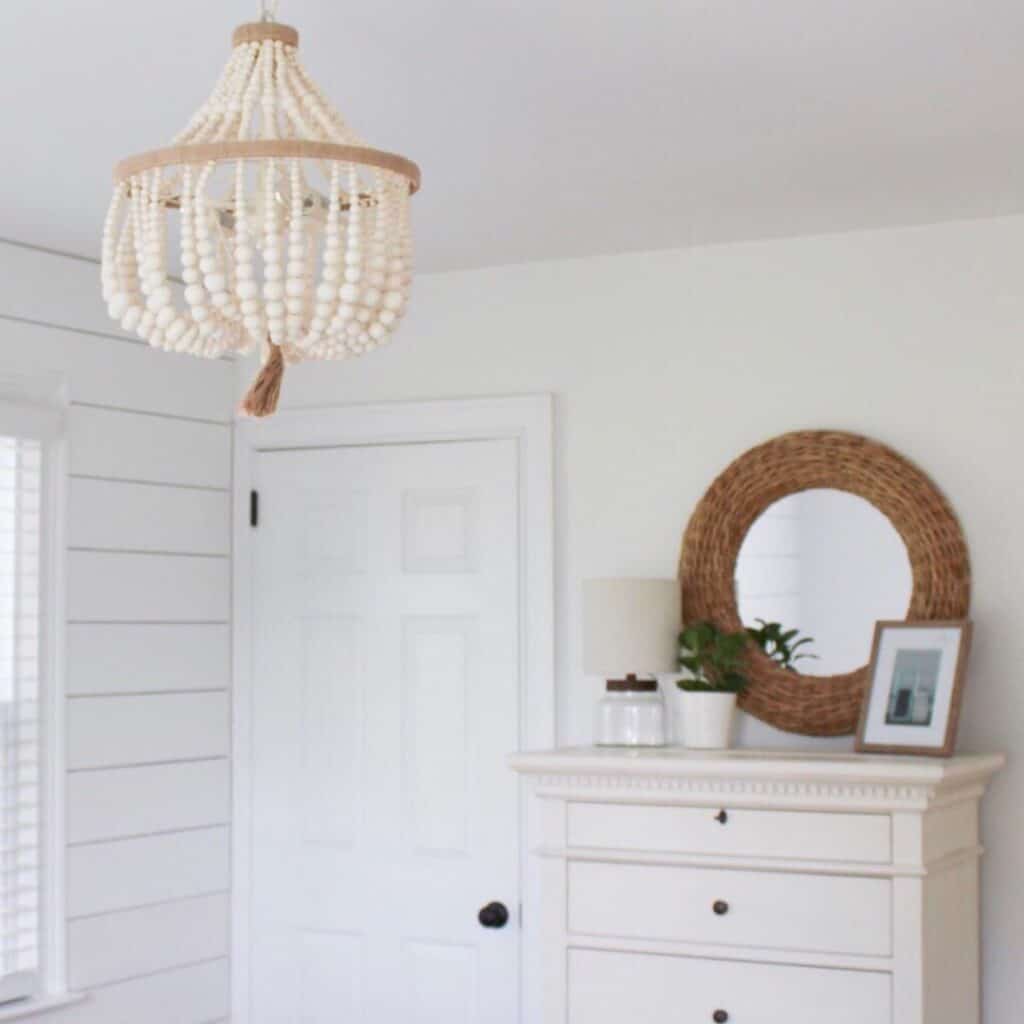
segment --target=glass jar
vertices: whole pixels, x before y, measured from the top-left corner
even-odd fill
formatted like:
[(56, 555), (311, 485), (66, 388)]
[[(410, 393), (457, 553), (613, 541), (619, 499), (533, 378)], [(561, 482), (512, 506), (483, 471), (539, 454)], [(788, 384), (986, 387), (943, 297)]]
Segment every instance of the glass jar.
[(655, 679), (640, 679), (631, 675), (624, 679), (606, 681), (606, 690), (596, 709), (595, 739), (598, 746), (656, 747), (666, 745), (664, 702)]

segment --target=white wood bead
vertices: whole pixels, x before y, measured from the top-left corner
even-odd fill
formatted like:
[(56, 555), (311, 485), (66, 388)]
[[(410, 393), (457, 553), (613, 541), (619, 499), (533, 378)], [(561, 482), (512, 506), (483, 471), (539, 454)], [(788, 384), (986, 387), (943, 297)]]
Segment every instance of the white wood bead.
[(128, 303), (128, 296), (122, 292), (117, 292), (111, 299), (108, 306), (108, 310), (109, 314), (112, 319), (119, 320), (125, 311)]
[(173, 342), (177, 341), (185, 332), (188, 326), (185, 320), (179, 317), (172, 322), (167, 328), (165, 332), (165, 336), (168, 341)]
[(126, 310), (120, 320), (120, 325), (125, 331), (132, 332), (137, 327), (142, 315), (142, 308), (136, 305), (132, 305)]
[(158, 311), (169, 303), (171, 298), (171, 291), (169, 287), (165, 285), (151, 292), (147, 301), (147, 308), (155, 314)]

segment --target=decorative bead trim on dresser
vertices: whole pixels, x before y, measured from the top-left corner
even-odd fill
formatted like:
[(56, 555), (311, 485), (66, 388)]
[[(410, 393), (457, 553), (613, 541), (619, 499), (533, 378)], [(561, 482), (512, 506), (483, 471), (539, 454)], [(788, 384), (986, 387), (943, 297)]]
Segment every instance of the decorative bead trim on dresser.
[(801, 1024), (826, 1018), (833, 1024), (976, 1024), (978, 1017), (978, 805), (988, 781), (1004, 762), (1001, 756), (967, 756), (947, 760), (757, 752), (619, 751), (602, 748), (515, 755), (510, 764), (531, 781), (540, 836), (534, 850), (542, 888), (540, 933), (545, 967), (543, 1024), (663, 1024), (668, 1020), (731, 1020), (738, 1024)]

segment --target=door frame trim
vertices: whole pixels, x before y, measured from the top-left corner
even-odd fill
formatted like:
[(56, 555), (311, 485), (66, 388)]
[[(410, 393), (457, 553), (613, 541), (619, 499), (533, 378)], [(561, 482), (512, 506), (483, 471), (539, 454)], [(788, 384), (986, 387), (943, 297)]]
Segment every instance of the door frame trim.
[[(233, 466), (232, 789), (232, 901), (231, 941), (232, 1019), (238, 1024), (250, 1021), (251, 949), (250, 897), (251, 879), (251, 677), (253, 550), (248, 503), (255, 459), (261, 452), (286, 449), (481, 440), (512, 440), (517, 444), (519, 497), (520, 660), (519, 743), (521, 751), (554, 748), (557, 736), (554, 655), (554, 549), (553, 400), (550, 394), (505, 397), (362, 404), (284, 411), (266, 420), (237, 420), (235, 425)], [(519, 822), (521, 897), (524, 905), (538, 910), (524, 916), (520, 930), (519, 1021), (535, 1020), (544, 976), (539, 954), (538, 874), (528, 859), (534, 825), (524, 782), (520, 781)]]

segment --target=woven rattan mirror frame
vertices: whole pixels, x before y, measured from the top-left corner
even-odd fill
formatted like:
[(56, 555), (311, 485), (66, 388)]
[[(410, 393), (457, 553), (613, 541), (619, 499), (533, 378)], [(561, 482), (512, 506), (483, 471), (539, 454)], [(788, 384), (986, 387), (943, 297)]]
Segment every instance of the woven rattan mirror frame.
[[(970, 594), (970, 564), (965, 538), (952, 508), (928, 477), (897, 452), (865, 437), (836, 431), (801, 431), (783, 435), (758, 446), (736, 459), (713, 483), (695, 509), (685, 531), (680, 562), (683, 609), (687, 622), (707, 620), (730, 632), (742, 628), (734, 586), (735, 567), (742, 542), (753, 523), (766, 508), (787, 495), (815, 488), (838, 489), (862, 497), (886, 515), (905, 543), (914, 582), (906, 618), (918, 620), (952, 620), (967, 617)], [(750, 651), (747, 673), (750, 683), (739, 705), (753, 716), (786, 731), (815, 736), (837, 736), (855, 732), (867, 680), (868, 665), (848, 673), (830, 676), (799, 675), (781, 668), (758, 650)]]

